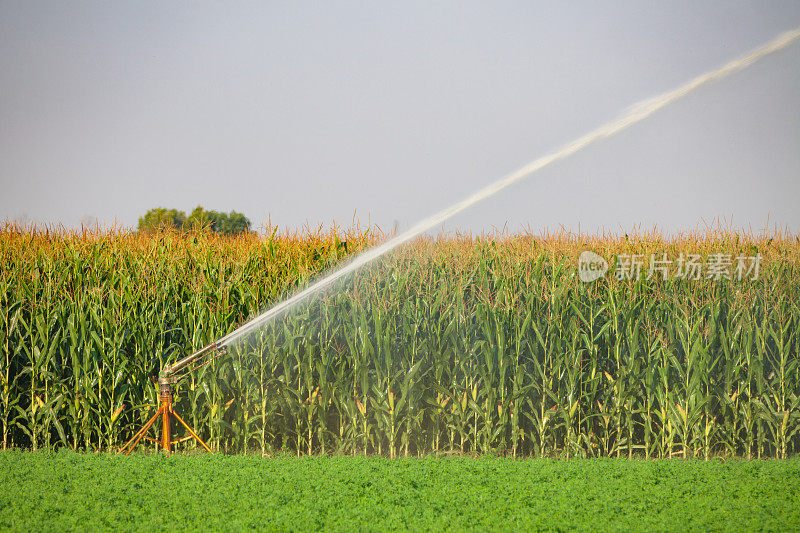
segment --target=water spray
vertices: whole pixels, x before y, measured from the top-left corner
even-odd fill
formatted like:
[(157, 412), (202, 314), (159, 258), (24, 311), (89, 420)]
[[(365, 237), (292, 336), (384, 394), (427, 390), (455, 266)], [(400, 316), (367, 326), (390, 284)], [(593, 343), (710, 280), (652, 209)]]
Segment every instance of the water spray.
[(591, 132), (565, 145), (556, 151), (539, 158), (501, 179), (483, 188), (461, 201), (419, 222), (403, 233), (361, 254), (348, 263), (291, 297), (252, 319), (216, 342), (221, 345), (229, 345), (261, 325), (286, 311), (309, 296), (329, 286), (338, 280), (442, 223), (468, 208), (493, 196), (511, 185), (524, 179), (554, 162), (566, 158), (598, 140), (612, 136), (643, 120), (662, 108), (707, 83), (718, 80), (745, 68), (764, 56), (784, 48), (800, 38), (800, 28), (782, 34), (767, 44), (738, 59), (732, 61), (720, 68), (702, 75), (675, 89), (631, 106), (619, 117), (603, 125)]
[[(164, 367), (159, 376), (160, 407), (156, 414), (133, 437), (121, 450), (129, 453), (143, 437), (155, 441), (145, 435), (159, 415), (163, 416), (161, 446), (167, 452), (171, 451), (172, 444), (194, 438), (209, 452), (208, 447), (174, 411), (172, 406), (173, 386), (186, 377), (194, 370), (225, 354), (227, 347), (265, 323), (279, 316), (310, 296), (329, 287), (337, 281), (476, 204), (491, 197), (515, 183), (521, 181), (554, 162), (568, 157), (594, 142), (614, 135), (647, 118), (659, 110), (704, 85), (719, 80), (744, 69), (763, 57), (785, 48), (800, 38), (800, 27), (784, 33), (757, 49), (714, 70), (701, 75), (673, 90), (635, 104), (617, 118), (565, 145), (556, 151), (541, 157), (495, 182), (483, 188), (459, 202), (419, 222), (406, 231), (360, 254), (346, 264), (294, 295), (255, 317), (234, 331), (196, 352)], [(175, 441), (170, 440), (170, 419), (173, 415), (190, 433), (189, 437)]]

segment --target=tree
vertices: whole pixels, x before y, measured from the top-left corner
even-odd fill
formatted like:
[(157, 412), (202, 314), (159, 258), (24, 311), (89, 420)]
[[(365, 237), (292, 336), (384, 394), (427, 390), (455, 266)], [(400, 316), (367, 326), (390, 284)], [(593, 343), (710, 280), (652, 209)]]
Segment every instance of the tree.
[(251, 222), (244, 214), (232, 211), (226, 215), (224, 213), (223, 216), (221, 231), (224, 234), (232, 235), (249, 232), (250, 230)]
[(205, 230), (215, 232), (219, 231), (219, 218), (220, 213), (211, 210), (207, 211), (201, 206), (197, 206), (188, 217), (186, 221), (186, 228), (190, 230), (200, 231)]
[(204, 209), (202, 206), (197, 206), (188, 217), (184, 212), (173, 209), (169, 210), (162, 208), (152, 209), (143, 217), (139, 219), (139, 230), (144, 231), (160, 229), (174, 229), (190, 231), (208, 231), (225, 235), (234, 235), (250, 232), (251, 222), (244, 214), (233, 211), (227, 213)]
[(160, 208), (150, 209), (144, 216), (139, 218), (138, 227), (139, 231), (148, 231), (168, 229), (174, 229), (178, 230), (183, 229), (186, 222), (186, 216), (184, 212), (173, 209)]

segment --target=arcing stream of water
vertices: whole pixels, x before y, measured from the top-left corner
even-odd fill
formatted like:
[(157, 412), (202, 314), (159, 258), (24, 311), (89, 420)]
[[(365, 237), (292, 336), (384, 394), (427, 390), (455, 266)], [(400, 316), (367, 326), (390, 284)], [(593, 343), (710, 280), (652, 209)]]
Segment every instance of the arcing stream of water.
[(612, 136), (643, 120), (662, 108), (706, 84), (718, 80), (743, 69), (767, 55), (787, 47), (800, 38), (800, 27), (780, 35), (770, 42), (744, 56), (730, 62), (720, 68), (701, 75), (673, 90), (643, 101), (629, 108), (620, 117), (569, 143), (552, 153), (539, 158), (516, 171), (478, 191), (461, 201), (419, 222), (406, 231), (359, 255), (349, 262), (306, 288), (255, 317), (217, 342), (221, 346), (230, 345), (310, 296), (330, 286), (336, 281), (368, 264), (423, 233), (435, 227), (464, 210), (494, 195), (513, 184), (531, 175), (555, 161), (565, 158), (600, 139)]

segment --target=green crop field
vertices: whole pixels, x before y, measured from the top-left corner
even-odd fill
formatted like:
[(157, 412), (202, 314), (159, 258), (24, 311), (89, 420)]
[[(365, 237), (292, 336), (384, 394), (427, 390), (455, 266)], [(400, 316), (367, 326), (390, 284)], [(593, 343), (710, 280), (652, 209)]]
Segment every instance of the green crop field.
[(389, 459), (374, 457), (285, 457), (269, 459), (251, 455), (216, 455), (188, 456), (87, 454), (64, 451), (56, 453), (0, 452), (0, 528), (19, 531), (120, 530), (343, 530), (546, 530), (779, 531), (796, 530), (800, 521), (800, 459), (747, 461), (691, 460), (632, 461), (615, 459), (572, 460), (489, 458)]

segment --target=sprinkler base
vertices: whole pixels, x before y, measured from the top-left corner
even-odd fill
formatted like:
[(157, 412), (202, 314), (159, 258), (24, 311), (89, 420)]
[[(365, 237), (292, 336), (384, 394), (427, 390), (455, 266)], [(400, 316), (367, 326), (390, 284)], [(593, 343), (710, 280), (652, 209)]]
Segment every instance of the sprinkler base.
[[(172, 445), (190, 438), (194, 438), (205, 450), (211, 453), (211, 450), (206, 443), (202, 440), (176, 412), (173, 407), (173, 385), (171, 380), (167, 377), (163, 376), (159, 378), (159, 389), (161, 404), (158, 410), (141, 429), (138, 430), (133, 436), (118, 452), (127, 455), (135, 448), (142, 438), (159, 443), (164, 452), (168, 454), (172, 452)], [(191, 436), (181, 439), (175, 440), (171, 440), (171, 418), (174, 417), (188, 432)], [(162, 433), (160, 441), (147, 436), (146, 434), (150, 428), (160, 416), (162, 417)]]

